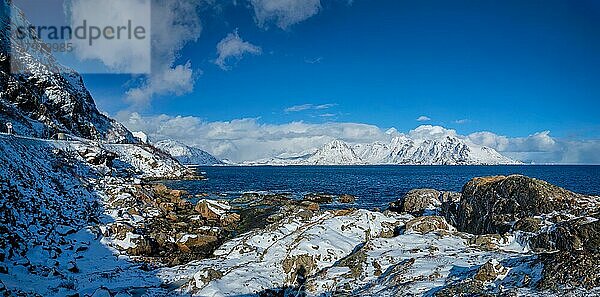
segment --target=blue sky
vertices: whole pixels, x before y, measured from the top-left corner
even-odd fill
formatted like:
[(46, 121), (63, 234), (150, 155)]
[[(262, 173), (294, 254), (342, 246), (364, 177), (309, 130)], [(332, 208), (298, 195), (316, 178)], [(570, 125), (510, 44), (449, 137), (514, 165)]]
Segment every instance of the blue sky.
[[(180, 61), (190, 61), (197, 74), (194, 91), (183, 96), (164, 95), (153, 98), (151, 107), (139, 110), (145, 114), (195, 115), (209, 121), (259, 117), (265, 123), (282, 123), (298, 120), (309, 122), (337, 121), (366, 123), (405, 130), (415, 128), (417, 116), (426, 115), (433, 123), (455, 128), (464, 133), (487, 130), (511, 136), (524, 136), (537, 131), (548, 130), (559, 137), (594, 138), (600, 137), (600, 121), (596, 111), (600, 109), (600, 4), (589, 1), (376, 1), (357, 0), (350, 5), (342, 1), (323, 1), (319, 13), (284, 30), (272, 25), (267, 28), (257, 26), (250, 5), (227, 5), (219, 11), (207, 9), (199, 11), (203, 31), (197, 42), (188, 43), (178, 56)], [(132, 83), (129, 76), (92, 76), (84, 77), (100, 107), (113, 114), (127, 106), (121, 99), (123, 93)], [(215, 44), (237, 28), (243, 40), (261, 47), (263, 52), (260, 56), (246, 56), (226, 72), (212, 63), (216, 56)], [(338, 104), (330, 109), (288, 113), (282, 112), (286, 107), (303, 104)]]
[(517, 158), (539, 162), (600, 163), (600, 99), (600, 1), (493, 1), (307, 0), (165, 1), (153, 0), (152, 74), (146, 76), (85, 74), (84, 79), (99, 107), (134, 130), (144, 130), (155, 139), (173, 138), (204, 149), (220, 157), (247, 159), (241, 151), (261, 151), (263, 156), (300, 151), (336, 138), (358, 142), (377, 140), (392, 126), (404, 134), (421, 125), (437, 125), (482, 145), (487, 145)]

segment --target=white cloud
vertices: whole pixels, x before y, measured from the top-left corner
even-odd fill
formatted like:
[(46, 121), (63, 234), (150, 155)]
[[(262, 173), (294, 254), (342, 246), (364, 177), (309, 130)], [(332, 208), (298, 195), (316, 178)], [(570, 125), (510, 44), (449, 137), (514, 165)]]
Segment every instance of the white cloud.
[(432, 119), (428, 117), (423, 115), (423, 116), (418, 117), (416, 120), (420, 122), (426, 121), (430, 121)]
[(466, 124), (472, 122), (468, 119), (458, 119), (460, 120), (455, 120), (454, 123), (457, 124)]
[[(92, 27), (103, 28), (111, 27), (113, 39), (99, 38), (90, 41), (91, 34), (86, 31), (86, 39), (74, 38), (68, 42), (73, 43), (74, 54), (81, 61), (87, 61), (92, 60), (99, 61), (106, 66), (108, 71), (120, 73), (149, 73), (151, 62), (150, 32), (151, 28), (151, 0), (70, 0), (65, 2), (64, 8), (71, 28), (79, 28), (85, 23), (89, 31)], [(132, 30), (137, 27), (143, 28), (145, 34), (139, 34), (144, 39), (128, 38), (128, 34), (124, 30), (122, 34), (117, 34), (116, 27), (127, 26), (130, 20), (132, 25)]]
[(413, 130), (409, 131), (409, 136), (414, 139), (427, 139), (434, 140), (443, 138), (447, 136), (457, 136), (456, 130), (448, 129), (440, 126), (424, 125), (418, 127)]
[(284, 109), (284, 112), (288, 113), (291, 112), (297, 112), (309, 110), (322, 110), (331, 108), (337, 106), (337, 104), (322, 104), (318, 105), (314, 104), (304, 104), (300, 105), (297, 105), (289, 107)]
[(317, 14), (321, 8), (320, 0), (251, 0), (252, 7), (253, 5), (256, 20), (259, 26), (265, 27), (270, 23), (275, 23), (280, 29), (287, 29), (291, 26), (307, 19)]
[(189, 42), (196, 41), (200, 36), (202, 28), (198, 12), (199, 7), (205, 3), (201, 1), (173, 0), (166, 1), (158, 0), (152, 0), (152, 22), (151, 26), (152, 48), (152, 61), (151, 74), (144, 78), (138, 87), (132, 88), (126, 92), (126, 100), (133, 105), (135, 109), (144, 107), (149, 104), (152, 98), (157, 95), (173, 95), (178, 96), (194, 91), (195, 79), (202, 71), (195, 73), (189, 60), (178, 64), (176, 59), (181, 49)]
[(323, 58), (324, 57), (318, 56), (320, 57), (310, 58), (305, 58), (304, 61), (305, 63), (312, 64), (318, 64), (322, 62)]
[(262, 51), (261, 47), (252, 44), (243, 40), (239, 35), (237, 28), (234, 32), (230, 33), (217, 44), (217, 54), (218, 56), (214, 63), (224, 70), (229, 70), (232, 68), (226, 62), (232, 58), (238, 61), (246, 54), (261, 55)]
[(483, 132), (478, 132), (468, 135), (468, 138), (475, 143), (493, 148), (501, 152), (527, 152), (531, 153), (536, 152), (551, 152), (557, 149), (557, 141), (549, 135), (549, 131), (540, 132), (524, 137), (509, 138), (505, 136), (501, 136), (490, 132), (485, 131)]

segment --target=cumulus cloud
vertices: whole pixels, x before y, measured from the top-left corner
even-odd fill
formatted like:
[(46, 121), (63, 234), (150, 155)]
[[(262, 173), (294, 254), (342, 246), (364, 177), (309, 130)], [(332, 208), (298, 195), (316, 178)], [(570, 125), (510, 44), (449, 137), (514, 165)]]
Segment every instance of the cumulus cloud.
[(289, 107), (284, 109), (284, 112), (288, 113), (293, 112), (297, 112), (309, 110), (322, 110), (331, 108), (336, 106), (338, 104), (322, 104), (318, 105), (312, 104), (303, 104), (301, 105), (297, 105)]
[(420, 122), (429, 121), (432, 119), (428, 117), (423, 115), (423, 116), (418, 117), (416, 120)]
[(317, 14), (321, 8), (320, 0), (250, 0), (253, 7), (257, 24), (262, 27), (266, 27), (269, 23), (273, 23), (282, 29), (287, 29), (291, 26), (307, 19)]
[(143, 107), (149, 104), (152, 98), (157, 95), (174, 95), (179, 96), (193, 91), (196, 77), (202, 71), (194, 71), (190, 61), (184, 61), (180, 64), (176, 61), (179, 53), (186, 44), (197, 40), (200, 36), (202, 28), (199, 16), (197, 12), (200, 6), (204, 5), (204, 1), (170, 0), (152, 0), (151, 22), (152, 59), (151, 74), (143, 78), (137, 87), (132, 88), (126, 92), (126, 100), (137, 108)]
[(457, 136), (456, 130), (449, 129), (439, 126), (426, 125), (422, 125), (410, 131), (409, 132), (409, 136), (414, 139), (436, 140), (443, 138), (447, 136)]
[(224, 70), (229, 70), (232, 68), (227, 63), (229, 60), (234, 59), (237, 61), (241, 60), (245, 54), (259, 55), (263, 53), (261, 47), (255, 45), (243, 40), (239, 35), (237, 28), (234, 32), (230, 33), (223, 39), (217, 44), (217, 54), (218, 56), (214, 63)]
[(475, 143), (478, 144), (490, 147), (502, 152), (550, 152), (556, 149), (557, 145), (557, 141), (554, 138), (550, 136), (550, 131), (543, 131), (524, 137), (509, 138), (505, 136), (501, 136), (488, 131), (478, 132), (468, 135), (468, 138)]

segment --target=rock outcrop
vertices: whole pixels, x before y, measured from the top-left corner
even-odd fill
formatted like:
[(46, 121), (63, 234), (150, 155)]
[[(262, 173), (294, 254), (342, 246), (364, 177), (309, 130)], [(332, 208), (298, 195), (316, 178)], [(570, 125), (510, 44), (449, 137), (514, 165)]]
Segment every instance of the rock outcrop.
[(532, 218), (538, 216), (552, 216), (558, 214), (573, 217), (581, 216), (599, 207), (598, 198), (577, 194), (540, 180), (519, 175), (510, 176), (501, 176), (477, 178), (470, 181), (463, 187), (461, 199), (456, 214), (456, 223), (458, 230), (475, 234), (498, 233), (505, 233), (511, 231), (515, 223), (521, 219)]

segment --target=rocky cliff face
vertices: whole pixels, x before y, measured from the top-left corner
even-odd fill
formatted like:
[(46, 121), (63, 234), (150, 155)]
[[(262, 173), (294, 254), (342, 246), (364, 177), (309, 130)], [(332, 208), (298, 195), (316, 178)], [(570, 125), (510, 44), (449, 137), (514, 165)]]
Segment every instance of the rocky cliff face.
[[(80, 75), (74, 71), (57, 63), (51, 52), (41, 44), (39, 40), (28, 38), (22, 40), (15, 38), (11, 32), (17, 26), (30, 26), (24, 15), (7, 0), (0, 0), (0, 123), (0, 131), (5, 131), (4, 123), (9, 122), (13, 123), (15, 132), (19, 134), (43, 138), (48, 138), (59, 132), (89, 139), (98, 139), (122, 143), (127, 142), (131, 143), (135, 141), (130, 132), (123, 126), (99, 112), (89, 92), (86, 88)], [(27, 43), (41, 46), (28, 46)]]

